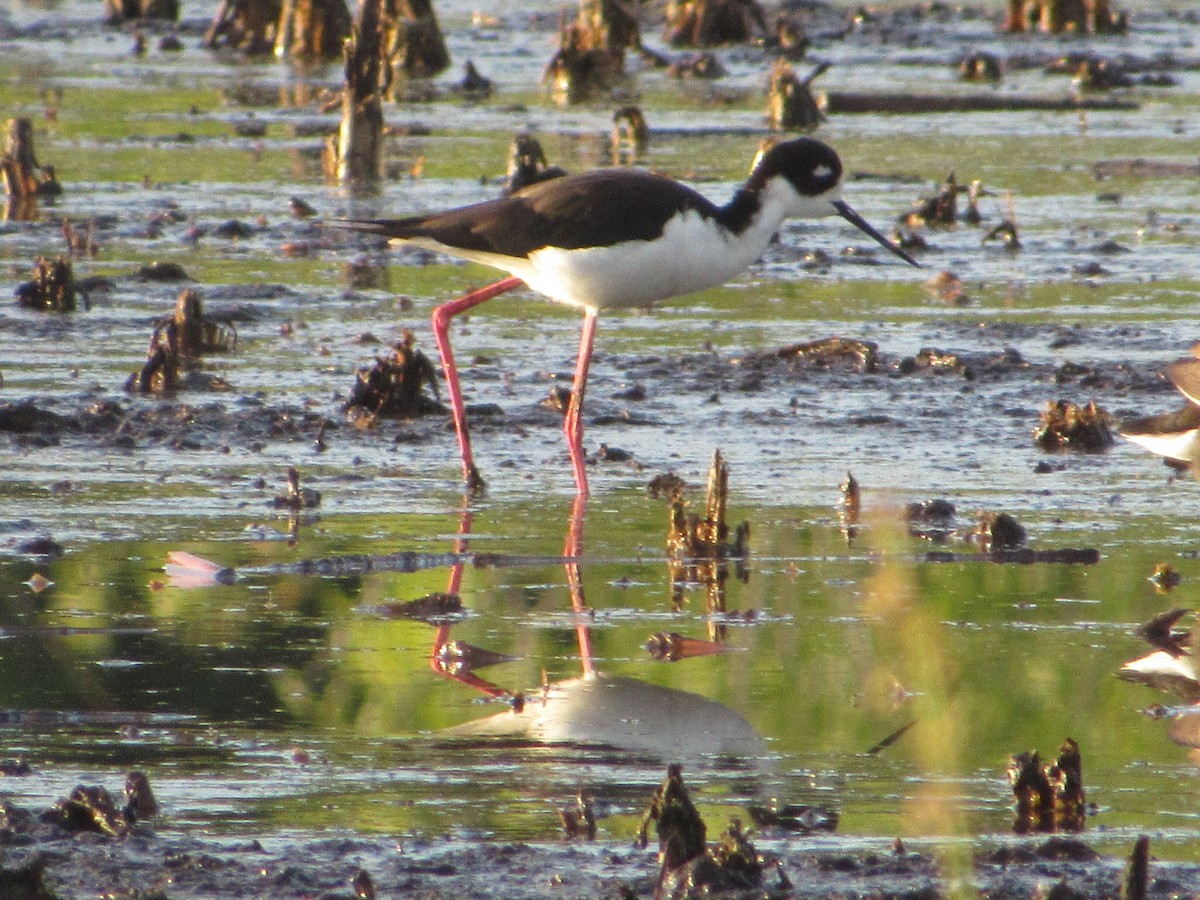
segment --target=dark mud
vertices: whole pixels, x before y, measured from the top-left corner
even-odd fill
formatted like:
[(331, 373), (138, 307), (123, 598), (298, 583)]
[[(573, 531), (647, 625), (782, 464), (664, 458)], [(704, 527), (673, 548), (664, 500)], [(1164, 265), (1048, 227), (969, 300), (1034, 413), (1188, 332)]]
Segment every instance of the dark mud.
[[(590, 436), (603, 441), (605, 425), (660, 427), (664, 424), (662, 405), (681, 395), (699, 395), (700, 404), (719, 404), (722, 396), (758, 395), (770, 402), (769, 410), (742, 414), (749, 423), (766, 426), (782, 410), (796, 407), (798, 395), (879, 391), (887, 395), (887, 412), (859, 412), (826, 426), (893, 427), (933, 436), (965, 402), (996, 417), (1028, 421), (1032, 433), (1040, 407), (1028, 398), (1055, 394), (1102, 399), (1118, 418), (1136, 416), (1150, 405), (1170, 408), (1174, 391), (1166, 377), (1135, 360), (1106, 359), (1056, 363), (1026, 360), (1016, 345), (1032, 342), (1062, 349), (1118, 346), (1129, 339), (1128, 327), (982, 326), (942, 329), (926, 336), (942, 345), (915, 348), (910, 355), (887, 352), (868, 340), (869, 358), (823, 353), (797, 354), (791, 346), (733, 354), (714, 350), (701, 354), (632, 356), (603, 352), (596, 355), (610, 382), (626, 385), (621, 390), (597, 391), (585, 416)], [(429, 398), (427, 414), (416, 417), (379, 416), (371, 430), (355, 428), (344, 407), (354, 379), (346, 378), (346, 392), (334, 391), (324, 403), (286, 404), (267, 394), (197, 388), (150, 403), (115, 397), (110, 388), (72, 394), (35, 395), (0, 403), (0, 440), (16, 451), (61, 446), (85, 453), (142, 448), (258, 452), (279, 441), (319, 453), (323, 444), (343, 443), (366, 450), (383, 440), (396, 444), (441, 445), (451, 430), (447, 408)], [(544, 429), (551, 437), (562, 421), (551, 391), (512, 402), (468, 405), (472, 431), (482, 434)], [(486, 383), (503, 375), (478, 360), (470, 377)]]
[[(493, 843), (460, 840), (392, 839), (285, 833), (258, 840), (222, 841), (168, 831), (161, 834), (140, 822), (122, 839), (93, 833), (71, 834), (9, 805), (0, 824), (0, 890), (7, 899), (48, 900), (53, 897), (168, 898), (351, 898), (365, 871), (379, 897), (465, 898), (654, 897), (659, 867), (655, 852), (612, 841), (585, 842)], [(760, 888), (704, 895), (732, 897), (933, 897), (957, 895), (968, 889), (990, 898), (1115, 898), (1123, 895), (1125, 860), (1102, 857), (1083, 839), (1063, 836), (924, 853), (897, 843), (851, 852), (808, 846), (806, 838), (769, 835), (754, 835), (767, 872)], [(1198, 896), (1200, 865), (1151, 862), (1147, 898)]]
[[(1112, 348), (1138, 340), (1141, 331), (1124, 325), (1068, 326), (984, 322), (960, 325), (947, 322), (923, 337), (940, 345), (914, 347), (910, 354), (887, 350), (847, 333), (811, 343), (853, 343), (867, 350), (853, 355), (843, 352), (796, 352), (796, 344), (737, 353), (716, 350), (676, 355), (633, 356), (605, 351), (596, 352), (611, 379), (627, 387), (594, 400), (618, 408), (584, 413), (592, 427), (618, 421), (632, 425), (662, 424), (637, 414), (641, 401), (670, 399), (677, 393), (764, 394), (786, 400), (790, 392), (803, 387), (823, 392), (891, 386), (898, 406), (920, 416), (919, 397), (940, 392), (1006, 392), (1026, 396), (1035, 388), (1101, 392), (1116, 402), (1128, 397), (1139, 403), (1154, 395), (1170, 396), (1174, 390), (1162, 372), (1147, 368), (1140, 360), (1114, 360)], [(36, 395), (0, 404), (0, 432), (19, 444), (78, 439), (80, 447), (106, 448), (114, 441), (189, 449), (190, 441), (211, 449), (233, 446), (254, 448), (264, 442), (346, 427), (343, 394), (335, 389), (325, 410), (279, 404), (261, 393), (239, 393), (230, 386), (206, 390), (198, 385), (147, 407), (110, 401), (114, 391), (100, 388), (75, 395)], [(560, 412), (550, 392), (523, 405), (490, 403), (469, 407), (473, 431), (493, 425), (531, 427), (555, 425)], [(448, 427), (448, 408), (433, 401), (419, 417), (382, 414), (379, 423), (413, 430), (396, 439), (423, 442)], [(1068, 353), (1078, 346), (1085, 361), (1053, 363), (1025, 358), (1018, 347), (1032, 343)], [(470, 377), (485, 382), (501, 380), (503, 372), (488, 359), (476, 359)], [(217, 321), (249, 321), (253, 314), (234, 308), (214, 312)], [(1094, 361), (1095, 348), (1104, 348), (1105, 358)], [(207, 403), (195, 399), (206, 392), (214, 396)], [(355, 382), (346, 379), (347, 394)], [(228, 431), (226, 442), (216, 437)]]

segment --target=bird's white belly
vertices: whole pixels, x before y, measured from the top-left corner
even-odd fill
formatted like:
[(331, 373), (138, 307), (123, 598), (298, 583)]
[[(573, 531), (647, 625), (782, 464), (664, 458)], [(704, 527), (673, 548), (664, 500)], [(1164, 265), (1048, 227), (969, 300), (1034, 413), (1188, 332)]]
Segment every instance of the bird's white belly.
[(1196, 429), (1190, 429), (1182, 432), (1162, 434), (1121, 432), (1122, 436), (1134, 443), (1138, 444), (1158, 455), (1182, 462), (1193, 462), (1200, 458), (1200, 432)]
[(645, 306), (661, 300), (721, 285), (759, 257), (770, 235), (759, 240), (757, 235), (730, 236), (712, 220), (693, 214), (671, 222), (659, 241), (631, 241), (611, 246), (570, 250), (548, 247), (532, 253), (526, 266), (514, 272), (533, 289), (558, 302), (586, 308), (605, 309)]

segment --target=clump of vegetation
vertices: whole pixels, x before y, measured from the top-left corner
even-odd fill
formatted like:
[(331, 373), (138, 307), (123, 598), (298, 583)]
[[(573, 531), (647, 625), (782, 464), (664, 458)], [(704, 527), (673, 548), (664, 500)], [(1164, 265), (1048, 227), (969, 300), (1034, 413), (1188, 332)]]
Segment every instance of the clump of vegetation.
[(1017, 803), (1017, 816), (1014, 822), (1014, 831), (1019, 834), (1031, 833), (1078, 832), (1084, 830), (1086, 815), (1085, 793), (1083, 787), (1081, 754), (1077, 742), (1068, 737), (1064, 742), (1055, 763), (1042, 764), (1037, 750), (1012, 756), (1008, 774)]
[(5, 217), (22, 220), (32, 219), (34, 214), (33, 205), (37, 197), (52, 197), (62, 193), (62, 187), (58, 181), (53, 166), (38, 164), (34, 151), (32, 121), (27, 118), (19, 117), (8, 120), (4, 152), (0, 159), (0, 173), (8, 203), (5, 210)]
[(668, 5), (665, 39), (673, 46), (712, 47), (746, 42), (758, 38), (768, 38), (771, 34), (763, 9), (755, 0), (674, 0)]
[[(684, 784), (681, 765), (670, 764), (665, 781), (656, 791), (642, 820), (637, 839), (638, 846), (646, 847), (649, 822), (655, 822), (659, 845), (660, 870), (655, 897), (707, 896), (750, 890), (761, 887), (767, 862), (750, 841), (739, 820), (733, 818), (716, 845), (709, 847), (706, 841), (706, 825), (690, 798)], [(791, 887), (780, 872), (781, 888)]]
[[(423, 352), (414, 347), (416, 337), (408, 330), (386, 356), (376, 358), (374, 366), (359, 368), (346, 408), (349, 416), (358, 422), (364, 415), (373, 420), (378, 416), (415, 417), (443, 409), (437, 398), (437, 380), (433, 364)], [(433, 390), (433, 398), (424, 393), (427, 387)]]
[(1044, 450), (1073, 450), (1096, 453), (1107, 449), (1115, 442), (1111, 431), (1112, 417), (1092, 400), (1082, 407), (1067, 400), (1049, 401), (1034, 432), (1035, 443)]
[(76, 282), (70, 261), (61, 257), (55, 260), (39, 257), (34, 261), (33, 280), (20, 284), (15, 291), (18, 303), (26, 308), (62, 312), (76, 311), (78, 298), (82, 298), (85, 308), (90, 308), (86, 294), (81, 290)]
[(777, 130), (800, 131), (814, 131), (825, 119), (825, 102), (814, 94), (810, 86), (812, 82), (829, 68), (829, 63), (822, 63), (802, 78), (797, 75), (789, 62), (781, 57), (772, 67), (768, 90), (767, 120), (771, 128)]
[(237, 341), (236, 330), (230, 325), (211, 320), (205, 315), (202, 298), (196, 290), (186, 289), (178, 295), (173, 315), (158, 322), (152, 337), (152, 344), (161, 340), (172, 341), (180, 355), (195, 357), (214, 352), (226, 352), (233, 349)]
[(116, 25), (129, 20), (142, 19), (153, 19), (171, 21), (178, 21), (180, 10), (179, 0), (105, 0), (105, 23), (111, 25)]
[(632, 4), (599, 0), (581, 0), (576, 18), (562, 24), (559, 34), (559, 47), (544, 69), (543, 84), (549, 87), (559, 105), (571, 105), (585, 101), (612, 89), (624, 75), (625, 53), (627, 49), (640, 49), (641, 45), (637, 14)]
[(1122, 34), (1128, 30), (1128, 17), (1126, 13), (1116, 13), (1107, 0), (1009, 0), (1004, 30), (1011, 33), (1024, 33), (1034, 31), (1055, 34), (1069, 33), (1084, 34)]

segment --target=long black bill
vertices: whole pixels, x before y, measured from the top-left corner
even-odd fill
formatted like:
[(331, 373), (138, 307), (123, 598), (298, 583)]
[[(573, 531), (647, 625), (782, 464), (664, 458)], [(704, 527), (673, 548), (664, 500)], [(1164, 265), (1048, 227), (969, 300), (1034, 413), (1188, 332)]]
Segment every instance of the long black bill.
[(834, 207), (840, 215), (896, 255), (915, 267), (921, 267), (921, 264), (903, 249), (891, 241), (876, 229), (856, 212), (843, 199), (832, 202)]

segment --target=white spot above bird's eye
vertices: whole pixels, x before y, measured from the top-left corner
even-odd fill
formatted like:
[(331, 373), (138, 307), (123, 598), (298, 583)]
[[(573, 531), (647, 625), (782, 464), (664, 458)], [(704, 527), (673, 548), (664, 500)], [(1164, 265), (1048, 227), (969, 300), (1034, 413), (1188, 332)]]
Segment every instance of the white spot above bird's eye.
[(813, 171), (813, 176), (818, 179), (827, 179), (833, 175), (833, 170), (830, 166), (824, 165), (819, 165)]

